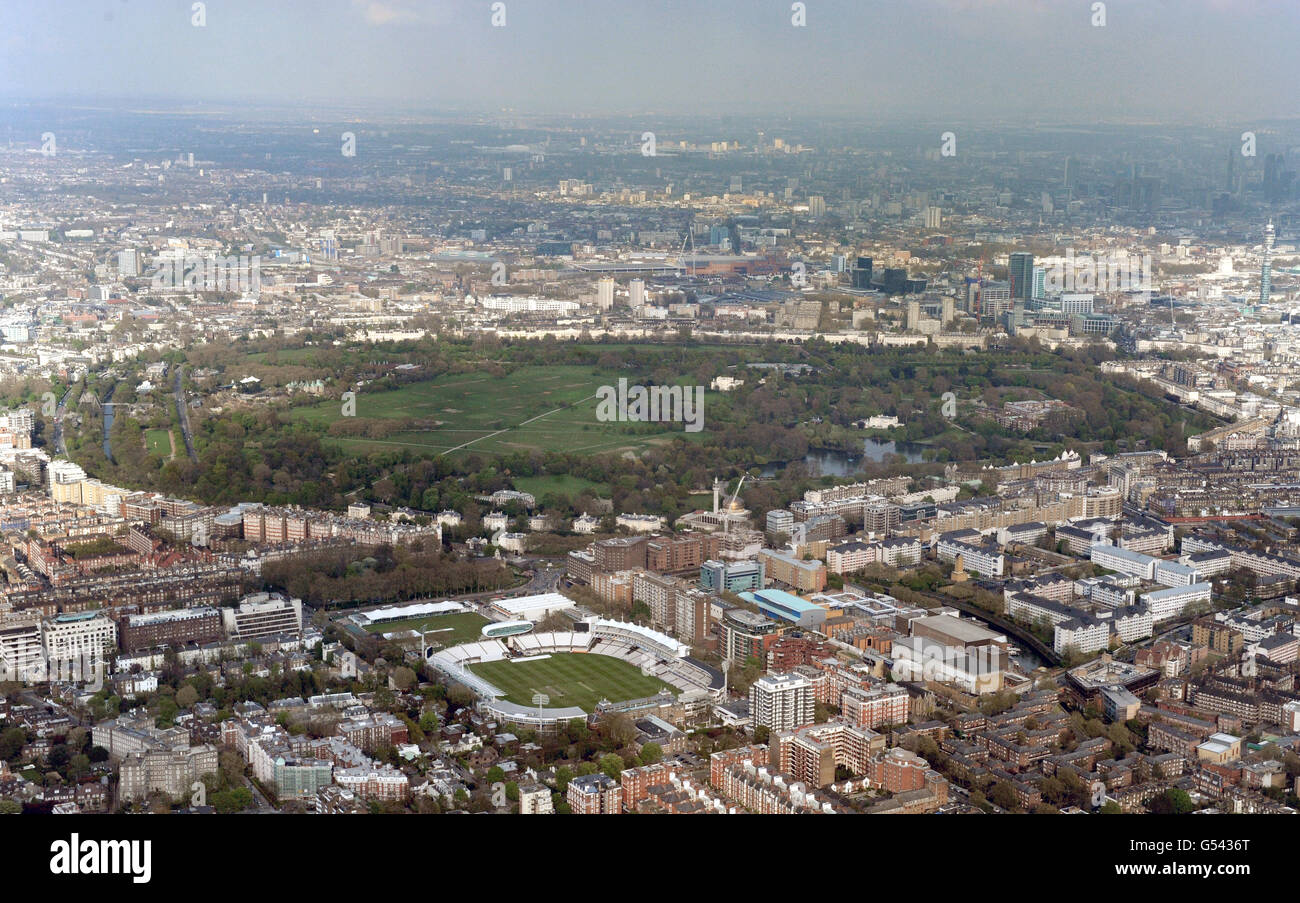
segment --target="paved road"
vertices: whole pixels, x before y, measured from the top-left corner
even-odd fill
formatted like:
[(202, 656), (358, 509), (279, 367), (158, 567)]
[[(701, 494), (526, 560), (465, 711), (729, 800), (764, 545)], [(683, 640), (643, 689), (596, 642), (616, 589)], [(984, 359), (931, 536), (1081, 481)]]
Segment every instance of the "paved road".
[(103, 429), (102, 444), (105, 457), (111, 463), (115, 463), (112, 453), (111, 444), (111, 432), (115, 414), (115, 409), (111, 399), (115, 391), (116, 383), (109, 388), (101, 404), (103, 423)]
[(53, 442), (57, 455), (67, 456), (67, 451), (63, 428), (63, 419), (68, 399), (75, 387), (69, 387), (59, 401), (56, 409), (54, 425)]
[(184, 367), (179, 365), (176, 369), (174, 389), (173, 394), (178, 418), (187, 454), (193, 460), (197, 460), (197, 455), (194, 448), (188, 415), (188, 409), (184, 399), (183, 380)]
[(243, 776), (244, 785), (249, 789), (252, 794), (254, 802), (254, 812), (257, 814), (279, 814), (279, 810), (275, 809), (264, 795), (260, 791), (257, 787), (247, 776)]

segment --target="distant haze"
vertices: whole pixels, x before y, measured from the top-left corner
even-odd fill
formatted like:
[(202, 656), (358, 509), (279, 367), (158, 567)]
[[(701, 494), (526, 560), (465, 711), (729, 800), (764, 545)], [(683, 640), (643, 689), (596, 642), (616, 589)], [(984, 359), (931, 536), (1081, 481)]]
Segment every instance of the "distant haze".
[(1215, 122), (1246, 127), (1260, 120), (1295, 117), (1300, 110), (1300, 3), (1295, 0), (1108, 0), (1105, 27), (1092, 26), (1092, 0), (805, 0), (807, 26), (793, 28), (790, 0), (505, 0), (506, 26), (492, 27), (491, 0), (207, 0), (205, 27), (193, 27), (190, 0), (8, 0), (0, 6), (0, 91), (8, 101), (86, 98), (127, 102), (311, 104), (347, 108), (539, 113), (835, 113), (880, 118), (1077, 122), (1116, 121)]

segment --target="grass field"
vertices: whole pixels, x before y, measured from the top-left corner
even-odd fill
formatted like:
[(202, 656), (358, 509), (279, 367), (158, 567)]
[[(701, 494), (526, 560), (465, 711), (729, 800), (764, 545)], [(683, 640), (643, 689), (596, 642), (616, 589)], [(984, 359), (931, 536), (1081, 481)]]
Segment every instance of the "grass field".
[[(278, 364), (313, 365), (320, 354), (320, 350), (313, 347), (290, 349), (278, 349), (274, 355), (274, 362)], [(272, 362), (272, 355), (267, 352), (257, 352), (247, 355), (247, 360), (261, 364), (268, 364)]]
[(516, 489), (528, 492), (540, 499), (548, 493), (559, 493), (575, 496), (585, 490), (590, 490), (600, 497), (609, 497), (609, 485), (566, 474), (528, 477), (514, 477), (513, 482)]
[(482, 626), (488, 623), (487, 619), (473, 612), (455, 613), (456, 614), (433, 615), (427, 617), (383, 622), (366, 627), (368, 633), (388, 633), (410, 629), (429, 632), (426, 637), (428, 641), (446, 647), (480, 639)]
[(162, 429), (149, 429), (144, 432), (146, 445), (149, 453), (166, 457), (170, 457), (172, 450), (170, 435), (170, 430)]
[[(376, 393), (359, 392), (356, 401), (356, 417), (384, 419), (418, 418), (438, 422), (431, 429), (399, 432), (384, 439), (330, 437), (327, 441), (361, 453), (407, 448), (441, 454), (498, 454), (522, 451), (595, 452), (639, 451), (677, 436), (700, 437), (706, 433), (685, 433), (680, 424), (635, 424), (597, 421), (595, 392), (602, 385), (617, 385), (617, 374), (599, 372), (588, 366), (523, 367), (503, 377), (480, 374), (459, 374)], [(293, 418), (329, 425), (339, 417), (339, 402), (331, 400), (292, 409)]]
[(533, 693), (547, 693), (552, 707), (577, 706), (590, 714), (601, 699), (620, 701), (651, 696), (670, 686), (657, 678), (644, 676), (638, 668), (624, 661), (607, 656), (584, 653), (557, 654), (542, 660), (518, 663), (507, 661), (487, 662), (470, 665), (471, 670), (505, 692), (507, 701), (531, 706)]

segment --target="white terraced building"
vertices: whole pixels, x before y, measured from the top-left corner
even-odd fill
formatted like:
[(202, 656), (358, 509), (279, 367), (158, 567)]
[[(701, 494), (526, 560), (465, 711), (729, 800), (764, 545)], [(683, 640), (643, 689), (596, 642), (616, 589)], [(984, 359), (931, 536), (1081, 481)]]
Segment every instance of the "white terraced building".
[(878, 560), (880, 550), (878, 545), (865, 543), (858, 540), (851, 540), (826, 549), (826, 560), (828, 572), (835, 574), (846, 574), (861, 570)]
[(1054, 629), (1054, 651), (1061, 655), (1070, 650), (1080, 654), (1090, 654), (1107, 648), (1110, 640), (1110, 627), (1108, 623), (1094, 618), (1078, 618), (1068, 620), (1056, 625)]
[(1147, 555), (1104, 543), (1092, 543), (1090, 559), (1093, 563), (1108, 570), (1139, 577), (1148, 580), (1153, 579), (1157, 559)]
[(1189, 607), (1200, 604), (1209, 605), (1212, 595), (1212, 584), (1205, 582), (1199, 582), (1186, 586), (1173, 587), (1150, 592), (1141, 597), (1141, 601), (1150, 607), (1154, 624), (1182, 615)]
[(940, 538), (937, 547), (937, 555), (941, 561), (952, 563), (960, 556), (965, 570), (989, 577), (1001, 577), (1004, 571), (1005, 557), (994, 548), (974, 544), (953, 536), (949, 535)]

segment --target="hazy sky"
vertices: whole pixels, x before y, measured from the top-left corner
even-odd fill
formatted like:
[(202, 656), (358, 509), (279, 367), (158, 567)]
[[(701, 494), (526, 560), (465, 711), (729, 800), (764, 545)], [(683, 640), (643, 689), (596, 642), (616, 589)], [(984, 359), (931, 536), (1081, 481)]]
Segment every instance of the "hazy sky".
[(585, 113), (835, 112), (916, 119), (999, 117), (1079, 122), (1144, 119), (1237, 123), (1300, 114), (1300, 0), (1107, 0), (1105, 27), (1092, 26), (1093, 0), (805, 0), (807, 26), (793, 27), (790, 0), (505, 0), (506, 26), (492, 27), (491, 0), (206, 0), (206, 27), (192, 26), (191, 0), (0, 0), (0, 93), (10, 100), (86, 97), (121, 100), (325, 102), (414, 109)]

